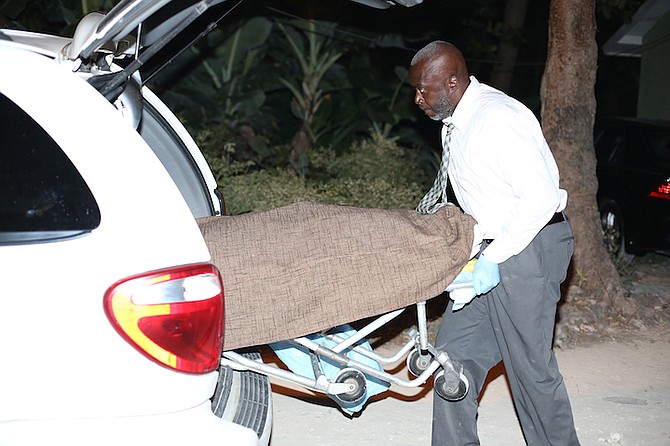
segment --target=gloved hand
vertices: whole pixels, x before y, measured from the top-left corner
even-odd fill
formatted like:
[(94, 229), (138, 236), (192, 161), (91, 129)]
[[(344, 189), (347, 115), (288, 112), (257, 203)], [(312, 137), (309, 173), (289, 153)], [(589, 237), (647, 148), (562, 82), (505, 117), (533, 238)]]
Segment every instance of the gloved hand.
[(485, 294), (495, 287), (500, 281), (499, 265), (488, 260), (482, 253), (474, 265), (474, 269), (472, 274), (473, 286), (475, 294), (478, 295)]
[(449, 293), (449, 297), (454, 303), (452, 307), (452, 311), (456, 311), (462, 308), (467, 304), (476, 296), (472, 284), (472, 277), (473, 273), (470, 271), (461, 271), (456, 277), (450, 285), (444, 290)]

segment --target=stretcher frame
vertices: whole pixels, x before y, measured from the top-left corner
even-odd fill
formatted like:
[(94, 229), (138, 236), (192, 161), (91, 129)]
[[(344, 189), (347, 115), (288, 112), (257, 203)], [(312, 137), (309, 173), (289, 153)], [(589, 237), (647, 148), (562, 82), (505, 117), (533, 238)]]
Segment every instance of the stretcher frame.
[[(241, 371), (251, 371), (290, 382), (307, 389), (328, 395), (343, 407), (350, 407), (366, 401), (367, 377), (372, 377), (384, 383), (405, 388), (413, 388), (421, 386), (434, 376), (434, 388), (439, 396), (450, 401), (460, 400), (468, 393), (469, 382), (463, 371), (462, 365), (451, 359), (446, 351), (438, 350), (428, 342), (426, 308), (426, 301), (416, 303), (417, 321), (417, 328), (411, 328), (407, 334), (409, 339), (391, 356), (380, 355), (372, 349), (364, 348), (357, 344), (401, 314), (409, 307), (402, 308), (382, 315), (347, 337), (336, 334), (323, 333), (326, 338), (335, 343), (333, 347), (326, 347), (306, 337), (295, 338), (289, 342), (308, 350), (312, 359), (315, 378), (282, 369), (276, 366), (247, 358), (233, 351), (223, 351), (221, 364)], [(396, 365), (405, 357), (408, 368), (414, 379), (404, 379), (385, 370)], [(321, 358), (342, 367), (334, 378), (328, 378), (320, 369), (317, 362)], [(348, 351), (353, 351), (377, 363), (381, 367), (377, 368), (346, 356)]]

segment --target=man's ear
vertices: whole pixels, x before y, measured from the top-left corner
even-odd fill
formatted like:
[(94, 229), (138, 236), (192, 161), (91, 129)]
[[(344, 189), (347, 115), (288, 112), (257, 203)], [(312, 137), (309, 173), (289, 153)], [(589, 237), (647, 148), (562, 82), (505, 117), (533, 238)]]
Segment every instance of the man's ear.
[(453, 92), (457, 90), (459, 85), (459, 83), (458, 76), (454, 75), (450, 75), (452, 76), (449, 76), (445, 83), (445, 86), (448, 91)]

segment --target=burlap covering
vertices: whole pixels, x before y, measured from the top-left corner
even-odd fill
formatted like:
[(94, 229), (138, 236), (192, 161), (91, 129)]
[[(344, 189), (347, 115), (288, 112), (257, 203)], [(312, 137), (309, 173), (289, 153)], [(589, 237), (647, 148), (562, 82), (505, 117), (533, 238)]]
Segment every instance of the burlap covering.
[(228, 350), (294, 338), (405, 307), (441, 294), (469, 259), (472, 242), (474, 221), (455, 207), (448, 206), (431, 215), (421, 215), (412, 210), (392, 210), (368, 209), (310, 203), (298, 203), (268, 211), (232, 216), (201, 218), (198, 222), (215, 264), (223, 275), (225, 302), (224, 348)]

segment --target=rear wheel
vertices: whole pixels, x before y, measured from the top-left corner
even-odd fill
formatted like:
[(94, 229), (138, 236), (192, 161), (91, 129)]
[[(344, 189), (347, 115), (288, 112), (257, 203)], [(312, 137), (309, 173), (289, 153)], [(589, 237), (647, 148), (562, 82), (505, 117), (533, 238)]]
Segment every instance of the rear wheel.
[(620, 210), (616, 203), (612, 201), (607, 201), (601, 206), (600, 215), (605, 247), (613, 260), (617, 262), (629, 263), (633, 260), (635, 256), (626, 252), (625, 247), (626, 242), (624, 234), (624, 224), (622, 215)]

